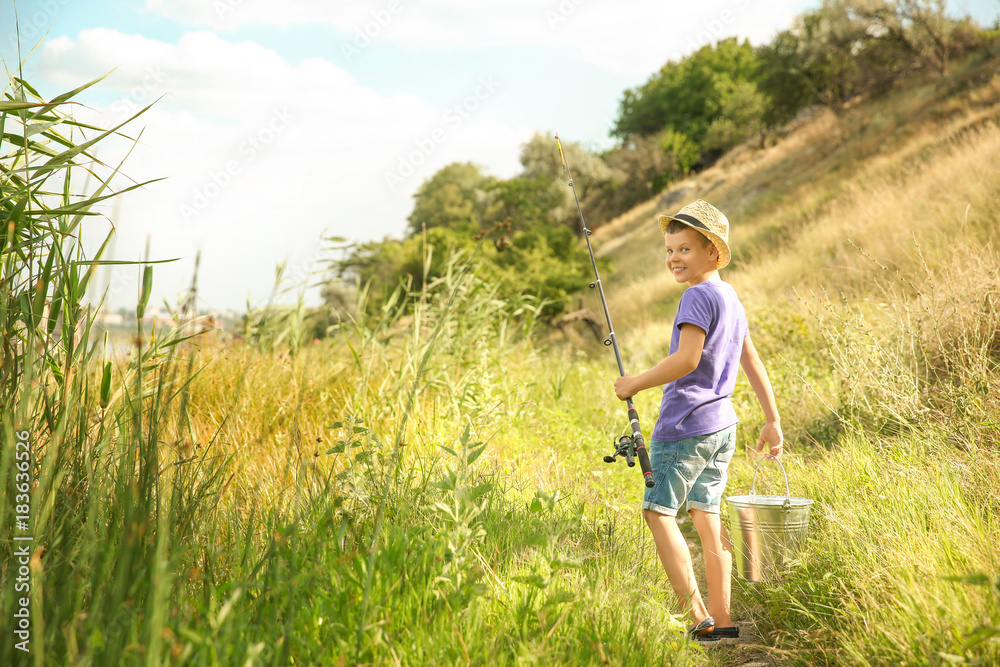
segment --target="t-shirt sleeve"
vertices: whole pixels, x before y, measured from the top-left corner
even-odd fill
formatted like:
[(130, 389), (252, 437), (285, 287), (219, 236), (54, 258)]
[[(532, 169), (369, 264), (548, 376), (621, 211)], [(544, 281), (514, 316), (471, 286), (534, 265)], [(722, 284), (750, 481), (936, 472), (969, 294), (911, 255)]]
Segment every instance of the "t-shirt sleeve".
[(717, 318), (717, 310), (716, 305), (707, 291), (689, 288), (682, 295), (674, 322), (674, 326), (679, 330), (682, 324), (689, 323), (697, 326), (707, 333), (710, 331), (711, 324)]

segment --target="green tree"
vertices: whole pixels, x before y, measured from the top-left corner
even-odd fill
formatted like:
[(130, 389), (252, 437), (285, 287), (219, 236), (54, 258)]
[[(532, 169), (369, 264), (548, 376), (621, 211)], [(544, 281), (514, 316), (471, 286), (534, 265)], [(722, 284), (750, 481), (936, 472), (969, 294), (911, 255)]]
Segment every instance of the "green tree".
[(502, 293), (508, 295), (529, 294), (537, 297), (544, 303), (538, 315), (543, 321), (550, 321), (564, 311), (572, 294), (584, 288), (590, 281), (589, 256), (573, 225), (568, 224), (557, 216), (564, 197), (565, 184), (546, 176), (520, 177), (496, 182), (491, 189), (491, 201), (488, 218), (493, 221), (492, 241), (483, 254), (482, 271), (502, 284)]
[(438, 275), (445, 264), (449, 255), (460, 250), (471, 250), (476, 244), (474, 237), (462, 231), (439, 227), (428, 227), (426, 232), (411, 235), (403, 239), (387, 239), (356, 244), (345, 257), (335, 262), (334, 270), (338, 278), (353, 278), (363, 286), (368, 286), (370, 296), (369, 307), (378, 308), (401, 281), (407, 281), (413, 289), (418, 289), (429, 279)]
[(670, 175), (671, 179), (683, 176), (699, 161), (701, 154), (699, 146), (686, 135), (667, 127), (656, 136), (657, 144), (665, 160), (664, 171)]
[[(377, 309), (401, 281), (416, 289), (445, 271), (448, 257), (457, 252), (472, 252), (484, 235), (488, 235), (475, 258), (480, 272), (503, 284), (503, 293), (512, 296), (524, 293), (535, 295), (547, 302), (540, 315), (548, 320), (557, 315), (568, 301), (568, 295), (587, 285), (588, 256), (571, 228), (558, 215), (564, 199), (565, 184), (543, 171), (541, 143), (537, 140), (524, 150), (529, 174), (506, 180), (484, 176), (476, 165), (456, 163), (444, 167), (426, 181), (415, 196), (415, 206), (410, 218), (410, 231), (405, 238), (359, 243), (334, 264), (337, 276), (354, 278), (369, 288), (368, 308)], [(334, 301), (341, 295), (330, 289), (324, 292), (329, 310), (343, 310), (345, 304)], [(549, 147), (558, 162), (558, 153), (553, 140)], [(597, 170), (592, 161), (582, 160), (593, 171)]]
[(945, 4), (943, 0), (839, 0), (860, 20), (866, 24), (869, 35), (882, 44), (892, 45), (921, 65), (933, 68), (943, 77), (946, 73), (951, 56), (958, 51), (955, 36), (965, 22), (952, 20), (945, 13)]
[(758, 88), (768, 101), (762, 120), (766, 126), (776, 126), (790, 121), (802, 108), (819, 101), (819, 90), (807, 65), (803, 61), (803, 33), (802, 16), (796, 18), (795, 25), (792, 29), (780, 32), (770, 43), (762, 46), (758, 50), (761, 75)]
[(819, 8), (798, 16), (790, 29), (779, 33), (771, 43), (757, 50), (761, 69), (759, 89), (769, 99), (763, 120), (769, 125), (789, 121), (799, 110), (810, 103), (820, 103), (837, 109), (856, 96), (875, 93), (886, 88), (915, 67), (928, 67), (943, 75), (947, 72), (948, 63), (955, 55), (976, 47), (983, 41), (982, 31), (969, 19), (954, 20), (944, 15), (944, 3), (938, 0), (825, 0)]
[[(600, 156), (588, 151), (578, 143), (563, 141), (562, 147), (575, 179), (578, 193), (581, 198), (586, 198), (592, 191), (597, 190), (612, 179), (612, 171)], [(536, 133), (529, 141), (522, 145), (520, 160), (523, 170), (521, 176), (527, 178), (543, 178), (563, 180), (563, 169), (554, 137)], [(572, 200), (571, 191), (564, 189)]]
[(755, 82), (759, 65), (753, 48), (747, 40), (740, 42), (735, 38), (729, 38), (712, 45), (706, 45), (678, 63), (668, 62), (642, 86), (624, 91), (612, 135), (624, 139), (637, 136), (648, 137), (668, 128), (682, 133), (700, 146), (711, 123), (721, 112), (721, 90), (739, 81)]
[(562, 187), (553, 178), (541, 176), (532, 178), (522, 177), (496, 181), (491, 185), (488, 195), (487, 222), (491, 223), (510, 221), (516, 230), (524, 230), (553, 224), (553, 213), (563, 200)]
[(419, 233), (425, 225), (428, 229), (439, 227), (449, 228), (473, 236), (480, 228), (488, 202), (486, 192), (494, 181), (492, 177), (484, 175), (479, 167), (472, 163), (456, 163), (443, 167), (421, 185), (414, 197), (414, 208), (408, 219), (410, 234)]
[(511, 233), (508, 244), (489, 253), (488, 274), (502, 283), (504, 293), (511, 295), (518, 294), (530, 294), (538, 297), (543, 303), (539, 316), (543, 321), (550, 322), (564, 311), (570, 303), (572, 295), (587, 286), (592, 278), (589, 256), (582, 243), (571, 228), (561, 224), (549, 224)]
[[(523, 168), (521, 178), (547, 180), (557, 194), (557, 205), (551, 209), (551, 218), (568, 225), (575, 230), (579, 227), (577, 209), (572, 190), (568, 186), (554, 137), (537, 133), (522, 146), (520, 160)], [(612, 183), (622, 179), (622, 174), (611, 169), (600, 155), (588, 151), (577, 142), (562, 142), (565, 158), (572, 171), (575, 186), (587, 219), (596, 225), (600, 225), (600, 216), (595, 216), (594, 206), (604, 201)]]
[(791, 28), (781, 33), (768, 45), (758, 50), (761, 66), (760, 89), (770, 100), (763, 118), (770, 123), (780, 123), (791, 119), (800, 108), (812, 103), (819, 103), (837, 109), (867, 87), (860, 82), (867, 76), (871, 81), (886, 80), (886, 72), (894, 61), (885, 52), (874, 58), (870, 46), (874, 38), (867, 24), (843, 0), (825, 0), (818, 9), (797, 16)]
[(854, 18), (845, 5), (837, 0), (826, 0), (821, 8), (814, 12), (802, 15), (799, 28), (800, 38), (799, 58), (807, 80), (813, 89), (818, 100), (827, 106), (838, 107), (857, 93), (855, 83), (859, 65), (856, 54), (860, 52), (868, 36), (865, 24)]
[(755, 83), (748, 81), (738, 81), (726, 80), (719, 83), (720, 97), (720, 111), (707, 130), (703, 145), (708, 150), (727, 150), (739, 144), (751, 135), (763, 130), (767, 99), (758, 89)]
[(616, 176), (603, 191), (612, 202), (611, 211), (620, 213), (663, 190), (670, 183), (686, 174), (699, 160), (702, 153), (698, 146), (684, 134), (668, 127), (649, 137), (632, 136), (619, 147), (606, 155), (606, 161)]

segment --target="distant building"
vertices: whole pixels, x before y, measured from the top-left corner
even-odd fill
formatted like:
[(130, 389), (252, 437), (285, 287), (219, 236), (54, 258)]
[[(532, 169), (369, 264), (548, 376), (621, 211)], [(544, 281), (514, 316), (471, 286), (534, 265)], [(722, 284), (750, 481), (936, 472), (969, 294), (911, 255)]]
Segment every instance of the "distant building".
[(106, 327), (113, 326), (122, 326), (125, 324), (124, 317), (119, 313), (105, 313), (98, 313), (95, 319), (95, 323)]
[(142, 323), (152, 323), (159, 326), (176, 327), (176, 322), (169, 316), (171, 315), (156, 307), (146, 309), (142, 319)]

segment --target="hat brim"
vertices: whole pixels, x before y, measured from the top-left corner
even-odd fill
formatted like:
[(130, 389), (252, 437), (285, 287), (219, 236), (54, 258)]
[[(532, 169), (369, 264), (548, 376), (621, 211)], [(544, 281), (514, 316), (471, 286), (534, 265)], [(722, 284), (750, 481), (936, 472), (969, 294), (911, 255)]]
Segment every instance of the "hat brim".
[(731, 252), (727, 241), (715, 233), (710, 230), (702, 223), (692, 216), (681, 214), (678, 216), (673, 216), (664, 214), (657, 217), (657, 221), (661, 231), (665, 233), (667, 224), (672, 220), (676, 220), (702, 234), (708, 238), (716, 247), (719, 253), (719, 257), (717, 269), (722, 269), (730, 263), (731, 259)]

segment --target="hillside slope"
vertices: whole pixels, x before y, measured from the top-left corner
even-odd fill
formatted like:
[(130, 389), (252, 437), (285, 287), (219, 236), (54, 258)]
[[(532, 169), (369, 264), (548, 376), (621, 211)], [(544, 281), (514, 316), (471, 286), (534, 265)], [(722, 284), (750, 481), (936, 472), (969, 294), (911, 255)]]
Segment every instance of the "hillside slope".
[[(770, 141), (765, 150), (746, 144), (725, 155), (717, 164), (629, 211), (596, 231), (594, 239), (598, 254), (612, 259), (617, 272), (605, 281), (618, 327), (649, 344), (665, 344), (662, 319), (671, 315), (681, 290), (664, 270), (656, 214), (673, 212), (695, 198), (707, 199), (730, 217), (733, 263), (722, 273), (744, 296), (788, 294), (791, 287), (866, 290), (865, 281), (855, 270), (864, 260), (849, 238), (890, 266), (914, 267), (912, 234), (936, 247), (939, 232), (972, 228), (985, 239), (996, 239), (1000, 228), (997, 136), (1000, 117), (1000, 52), (962, 62), (945, 80), (927, 73), (904, 82), (886, 94), (859, 102), (839, 115), (828, 109), (811, 109)], [(939, 248), (925, 249), (927, 261), (937, 261)], [(1000, 248), (992, 246), (993, 259)]]

